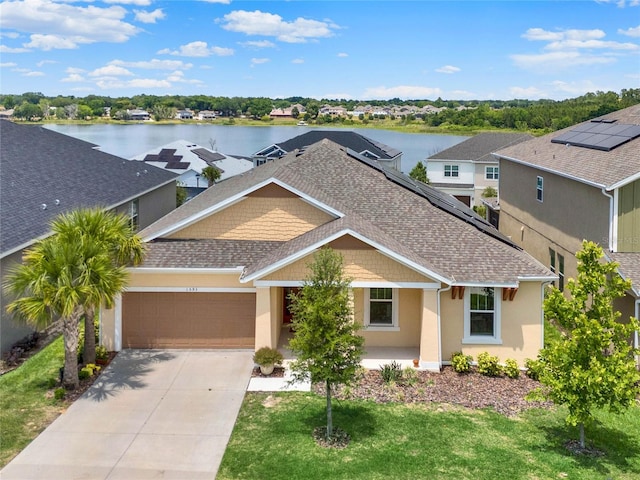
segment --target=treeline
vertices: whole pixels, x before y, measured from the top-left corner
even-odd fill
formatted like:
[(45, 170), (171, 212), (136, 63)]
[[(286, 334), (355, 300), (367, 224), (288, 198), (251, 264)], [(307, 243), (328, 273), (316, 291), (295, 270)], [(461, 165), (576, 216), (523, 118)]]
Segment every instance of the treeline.
[(389, 115), (390, 119), (402, 122), (421, 121), (432, 127), (448, 127), (512, 129), (524, 131), (550, 131), (559, 129), (636, 104), (640, 103), (640, 89), (623, 89), (620, 93), (599, 91), (563, 101), (545, 100), (530, 100), (446, 101), (439, 98), (435, 100), (403, 100), (395, 98), (384, 101), (379, 100), (363, 101), (340, 99), (326, 99), (318, 100), (305, 97), (295, 97), (272, 99), (261, 97), (221, 97), (202, 95), (183, 96), (179, 95), (160, 96), (143, 94), (130, 97), (115, 97), (89, 95), (85, 97), (65, 96), (48, 97), (40, 93), (30, 92), (19, 95), (0, 95), (0, 104), (6, 109), (15, 109), (14, 116), (28, 120), (46, 118), (53, 116), (60, 119), (83, 119), (104, 116), (107, 110), (112, 118), (122, 118), (122, 112), (137, 109), (147, 110), (159, 119), (170, 118), (171, 112), (186, 109), (195, 111), (210, 110), (218, 112), (223, 117), (236, 117), (245, 116), (258, 119), (267, 119), (272, 108), (285, 108), (297, 103), (305, 107), (304, 118), (319, 123), (348, 123), (387, 120), (385, 115), (371, 115), (360, 118), (318, 115), (323, 105), (342, 106), (349, 112), (367, 105), (374, 107), (411, 106), (421, 108), (429, 105), (442, 109), (437, 113), (397, 115)]

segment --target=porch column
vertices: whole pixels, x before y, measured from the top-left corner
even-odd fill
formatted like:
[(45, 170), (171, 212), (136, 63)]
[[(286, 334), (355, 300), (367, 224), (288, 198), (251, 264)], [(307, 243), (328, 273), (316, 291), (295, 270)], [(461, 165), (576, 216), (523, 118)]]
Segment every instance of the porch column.
[(423, 289), (422, 300), (421, 332), (420, 335), (420, 367), (432, 371), (439, 371), (441, 364), (440, 358), (441, 354), (440, 336), (438, 320), (438, 291), (434, 289)]
[(256, 287), (256, 308), (255, 331), (255, 350), (265, 346), (277, 348), (272, 337), (271, 318), (271, 300), (270, 287)]

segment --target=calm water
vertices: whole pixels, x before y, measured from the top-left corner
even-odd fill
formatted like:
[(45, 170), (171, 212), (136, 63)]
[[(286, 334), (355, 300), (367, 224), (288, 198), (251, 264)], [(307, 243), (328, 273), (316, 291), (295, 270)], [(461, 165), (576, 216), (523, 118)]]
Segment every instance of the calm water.
[[(222, 153), (249, 156), (261, 149), (272, 144), (282, 142), (308, 131), (311, 127), (285, 126), (274, 126), (264, 127), (185, 124), (167, 125), (140, 124), (122, 125), (67, 125), (49, 124), (47, 128), (99, 145), (103, 151), (126, 158), (131, 158), (136, 155), (177, 140), (185, 140), (209, 148), (215, 141), (215, 148)], [(403, 152), (402, 165), (403, 172), (408, 173), (417, 162), (469, 138), (464, 136), (431, 134), (414, 134), (391, 131), (353, 128), (352, 130), (374, 140), (384, 143)]]

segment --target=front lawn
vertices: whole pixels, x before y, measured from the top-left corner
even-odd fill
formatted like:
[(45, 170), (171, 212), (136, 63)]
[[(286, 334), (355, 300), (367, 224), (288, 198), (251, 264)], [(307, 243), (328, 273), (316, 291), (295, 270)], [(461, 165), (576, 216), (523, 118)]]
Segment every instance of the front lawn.
[(379, 403), (363, 400), (342, 400), (334, 402), (334, 425), (351, 433), (351, 443), (343, 450), (322, 448), (316, 445), (311, 435), (313, 428), (326, 423), (325, 399), (315, 393), (247, 393), (218, 475), (218, 480), (239, 479), (367, 479), (491, 479), (595, 479), (614, 478), (619, 480), (640, 478), (640, 407), (635, 407), (619, 417), (602, 412), (597, 415), (599, 424), (586, 428), (587, 441), (606, 454), (601, 457), (575, 456), (564, 447), (565, 442), (577, 435), (576, 429), (565, 426), (562, 410), (530, 409), (513, 418), (508, 418), (489, 409), (475, 410), (435, 403)]

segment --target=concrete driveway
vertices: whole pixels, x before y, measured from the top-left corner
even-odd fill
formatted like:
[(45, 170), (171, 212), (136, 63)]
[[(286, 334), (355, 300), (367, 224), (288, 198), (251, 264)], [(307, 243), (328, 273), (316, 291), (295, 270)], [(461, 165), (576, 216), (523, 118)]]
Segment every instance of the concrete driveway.
[(188, 480), (214, 479), (231, 433), (249, 381), (253, 364), (251, 351), (191, 350), (129, 350), (121, 351), (92, 387), (0, 472), (1, 480), (58, 479), (133, 480), (155, 478)]

